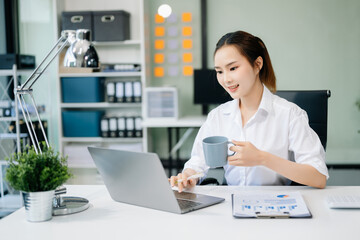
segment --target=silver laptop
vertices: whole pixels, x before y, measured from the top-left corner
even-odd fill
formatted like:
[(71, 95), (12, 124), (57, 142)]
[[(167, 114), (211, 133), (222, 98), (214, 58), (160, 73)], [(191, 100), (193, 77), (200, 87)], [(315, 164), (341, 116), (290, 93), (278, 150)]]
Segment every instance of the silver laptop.
[(220, 198), (206, 195), (183, 192), (173, 191), (164, 170), (160, 160), (156, 153), (151, 153), (133, 152), (127, 151), (88, 147), (88, 149), (103, 180), (113, 200), (124, 203), (160, 210), (175, 213), (185, 213), (216, 204), (224, 201), (224, 198)]

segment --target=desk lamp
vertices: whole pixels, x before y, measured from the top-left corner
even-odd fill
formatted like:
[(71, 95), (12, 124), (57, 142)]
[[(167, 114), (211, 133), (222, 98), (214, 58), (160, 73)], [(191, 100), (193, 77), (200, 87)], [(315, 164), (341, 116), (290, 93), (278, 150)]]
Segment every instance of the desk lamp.
[[(46, 143), (47, 147), (50, 147), (37, 108), (33, 95), (33, 91), (32, 87), (59, 53), (67, 46), (70, 45), (65, 55), (63, 63), (65, 67), (98, 68), (99, 66), (99, 60), (95, 49), (90, 42), (90, 31), (86, 29), (78, 29), (77, 31), (69, 30), (62, 31), (60, 38), (38, 66), (21, 86), (16, 86), (14, 91), (20, 106), (31, 141), (37, 154), (42, 153), (38, 138), (34, 129), (31, 117), (25, 101), (25, 96), (29, 96), (31, 100), (31, 107), (33, 108), (36, 115), (36, 120), (39, 122), (42, 134)], [(60, 194), (66, 193), (66, 188), (56, 189), (53, 205), (53, 215), (62, 215), (74, 213), (82, 211), (89, 207), (89, 202), (87, 199), (76, 197), (60, 197)]]

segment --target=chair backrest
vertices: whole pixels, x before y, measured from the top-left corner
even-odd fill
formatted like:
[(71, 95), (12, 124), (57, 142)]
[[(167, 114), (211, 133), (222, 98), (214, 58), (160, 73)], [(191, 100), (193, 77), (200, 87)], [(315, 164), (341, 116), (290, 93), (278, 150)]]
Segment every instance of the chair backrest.
[(307, 112), (310, 127), (316, 132), (319, 137), (324, 149), (326, 149), (327, 135), (327, 130), (328, 108), (328, 99), (331, 95), (330, 90), (301, 90), (299, 91), (277, 91), (275, 94), (289, 101), (294, 103)]

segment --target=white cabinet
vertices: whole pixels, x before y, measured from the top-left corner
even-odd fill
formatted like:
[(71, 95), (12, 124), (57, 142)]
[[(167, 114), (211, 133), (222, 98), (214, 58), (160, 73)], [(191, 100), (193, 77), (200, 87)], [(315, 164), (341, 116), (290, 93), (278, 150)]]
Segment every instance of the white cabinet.
[(141, 68), (141, 72), (104, 72), (82, 73), (58, 73), (59, 105), (59, 149), (66, 155), (68, 155), (68, 163), (69, 167), (78, 168), (91, 168), (95, 166), (87, 150), (87, 146), (94, 146), (127, 149), (131, 150), (142, 151), (146, 149), (146, 142), (144, 137), (137, 138), (119, 137), (115, 138), (93, 137), (65, 137), (63, 127), (64, 119), (62, 118), (63, 112), (70, 111), (103, 111), (106, 116), (116, 116), (120, 115), (129, 116), (142, 116), (142, 103), (129, 103), (91, 102), (71, 103), (62, 101), (62, 97), (61, 78), (68, 77), (74, 78), (87, 77), (97, 77), (105, 79), (105, 82), (110, 81), (140, 81), (143, 89), (145, 86), (146, 68), (145, 63), (144, 24), (144, 0), (129, 1), (125, 0), (114, 1), (106, 0), (102, 1), (92, 0), (79, 0), (75, 1), (65, 0), (54, 0), (57, 14), (57, 25), (61, 27), (61, 12), (66, 11), (103, 11), (124, 10), (130, 13), (130, 40), (119, 42), (93, 42), (99, 57), (101, 63), (119, 64), (124, 63), (133, 63), (140, 64)]

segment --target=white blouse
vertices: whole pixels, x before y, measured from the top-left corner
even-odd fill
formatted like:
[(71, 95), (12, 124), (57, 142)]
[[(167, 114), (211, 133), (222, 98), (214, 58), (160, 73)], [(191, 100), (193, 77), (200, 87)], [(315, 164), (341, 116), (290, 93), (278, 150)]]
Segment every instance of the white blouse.
[[(265, 151), (282, 158), (302, 164), (307, 164), (312, 166), (328, 178), (328, 171), (325, 162), (325, 151), (317, 135), (311, 128), (308, 123), (308, 118), (306, 112), (296, 105), (278, 96), (273, 94), (264, 86), (261, 102), (257, 111), (247, 123), (242, 128), (242, 122), (238, 99), (227, 102), (212, 110), (208, 115), (207, 119), (200, 129), (195, 140), (190, 159), (184, 164), (184, 169), (189, 168), (199, 172), (207, 172), (209, 168), (205, 163), (202, 145), (202, 139), (211, 136), (226, 136), (229, 140), (244, 141), (249, 141), (260, 150)], [(228, 185), (288, 185), (291, 181), (272, 170), (263, 166), (244, 167), (225, 165), (225, 177)]]

